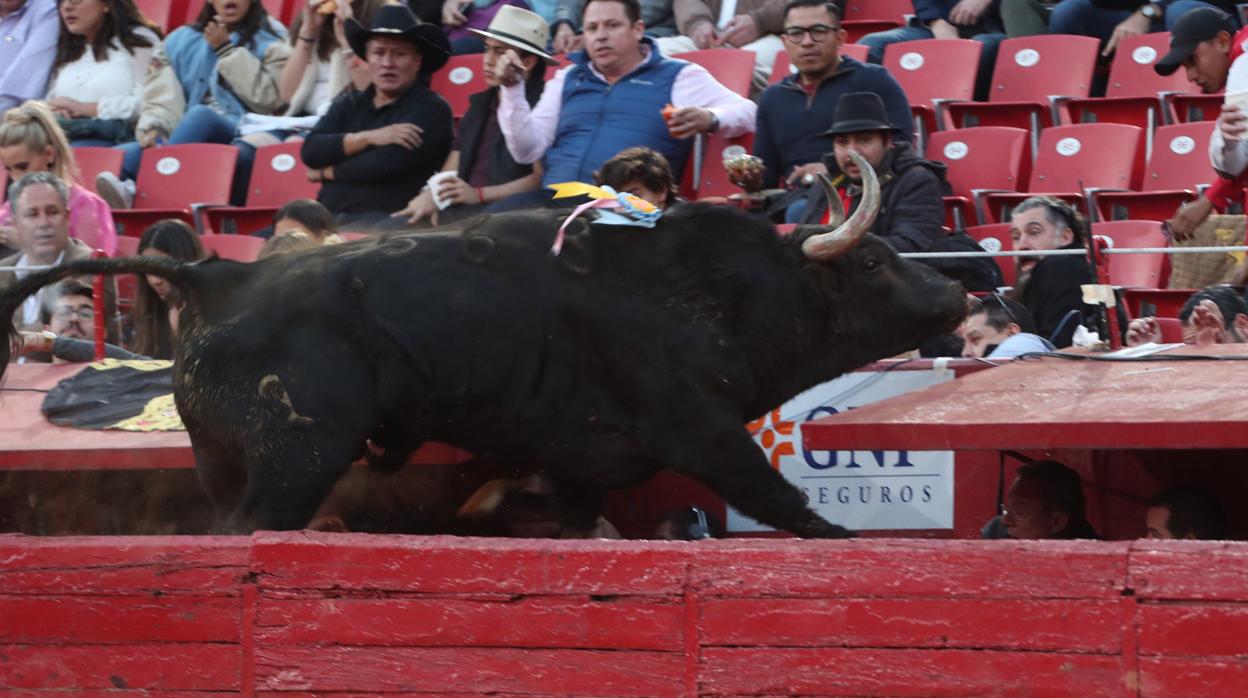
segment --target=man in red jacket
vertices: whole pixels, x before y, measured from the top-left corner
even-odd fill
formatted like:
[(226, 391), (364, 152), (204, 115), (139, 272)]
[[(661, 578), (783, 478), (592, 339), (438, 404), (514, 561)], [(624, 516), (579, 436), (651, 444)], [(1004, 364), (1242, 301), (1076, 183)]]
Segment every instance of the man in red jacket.
[(1225, 88), (1228, 98), (1213, 134), (1210, 149), (1211, 162), (1218, 176), (1204, 196), (1183, 206), (1169, 222), (1176, 237), (1181, 240), (1188, 238), (1199, 224), (1216, 208), (1222, 210), (1233, 201), (1242, 201), (1244, 190), (1243, 174), (1248, 161), (1248, 144), (1243, 140), (1248, 131), (1248, 111), (1233, 101), (1233, 93), (1248, 90), (1248, 61), (1241, 60), (1248, 37), (1248, 28), (1238, 31), (1232, 16), (1213, 8), (1200, 8), (1188, 12), (1173, 27), (1170, 52), (1155, 64), (1154, 68), (1160, 75), (1170, 75), (1180, 67), (1185, 69), (1188, 80), (1199, 87), (1206, 94), (1218, 93)]

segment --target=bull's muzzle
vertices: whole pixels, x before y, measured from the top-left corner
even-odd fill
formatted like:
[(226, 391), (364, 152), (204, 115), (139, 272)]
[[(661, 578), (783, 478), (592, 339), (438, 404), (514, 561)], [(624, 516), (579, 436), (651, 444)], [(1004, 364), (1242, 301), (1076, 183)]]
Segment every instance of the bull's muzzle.
[[(875, 221), (880, 205), (880, 191), (878, 179), (873, 167), (858, 153), (851, 150), (849, 154), (862, 174), (863, 193), (860, 205), (849, 218), (841, 222), (833, 221), (835, 228), (831, 231), (812, 235), (803, 242), (802, 249), (806, 257), (815, 261), (827, 261), (835, 258), (852, 248), (867, 232)], [(820, 174), (820, 179), (830, 206), (834, 210), (841, 209), (839, 196), (826, 175)]]

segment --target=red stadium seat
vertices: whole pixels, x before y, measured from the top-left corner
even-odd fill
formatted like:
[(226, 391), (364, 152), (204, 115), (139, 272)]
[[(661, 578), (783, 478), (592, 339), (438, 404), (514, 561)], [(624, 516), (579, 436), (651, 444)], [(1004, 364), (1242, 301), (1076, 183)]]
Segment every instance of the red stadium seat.
[(904, 26), (907, 16), (914, 13), (913, 4), (908, 0), (850, 0), (844, 5), (845, 13), (841, 23), (847, 34), (847, 41), (852, 42), (868, 34)]
[(1173, 123), (1180, 123), (1214, 121), (1219, 117), (1224, 98), (1224, 94), (1194, 94), (1185, 93), (1165, 95), (1164, 100)]
[(290, 142), (261, 147), (257, 150), (249, 183), (245, 207), (214, 207), (202, 209), (203, 233), (232, 233), (248, 235), (267, 228), (277, 210), (291, 201), (299, 198), (316, 199), (320, 186), (307, 180), (307, 169), (300, 159), (301, 142)]
[(465, 54), (451, 56), (446, 65), (431, 76), (430, 89), (444, 98), (450, 104), (455, 120), (461, 119), (468, 110), (468, 97), (487, 88), (483, 73), (483, 61), (482, 54)]
[(293, 20), (295, 16), (302, 8), (302, 3), (307, 0), (261, 0), (262, 4), (269, 15), (277, 19), (284, 25), (288, 27)]
[(1188, 299), (1198, 289), (1163, 289), (1127, 288), (1122, 290), (1122, 294), (1129, 313), (1132, 318), (1149, 316), (1177, 318), (1179, 312)]
[(740, 154), (747, 154), (751, 151), (753, 143), (753, 133), (730, 139), (720, 134), (712, 134), (704, 140), (705, 145), (700, 175), (695, 182), (694, 152), (690, 154), (690, 161), (686, 166), (680, 190), (682, 196), (690, 200), (704, 199), (710, 197), (723, 197), (742, 192), (741, 188), (731, 183), (723, 163), (724, 159)]
[(1200, 186), (1211, 183), (1215, 175), (1209, 164), (1208, 146), (1213, 126), (1205, 121), (1161, 127), (1155, 132), (1154, 144), (1140, 192), (1102, 192), (1094, 194), (1093, 199), (1098, 215), (1105, 220), (1131, 219), (1144, 220), (1164, 220), (1171, 217), (1179, 205), (1196, 197)]
[(674, 57), (700, 65), (708, 71), (716, 80), (729, 89), (744, 97), (749, 98), (756, 53), (752, 51), (733, 48), (714, 48), (710, 49), (690, 51), (674, 54)]
[(909, 100), (915, 119), (916, 130), (926, 139), (925, 135), (944, 128), (940, 105), (944, 102), (973, 100), (977, 68), (983, 44), (972, 40), (941, 40), (933, 39), (892, 43), (885, 48), (883, 65), (899, 83)]
[[(189, 20), (188, 14), (191, 10), (190, 0), (136, 0), (136, 4), (146, 17), (161, 29), (162, 33), (166, 35)], [(198, 2), (193, 10), (197, 15), (201, 6)]]
[(1048, 128), (1042, 132), (1039, 149), (1030, 175), (1027, 193), (983, 193), (976, 206), (983, 214), (985, 223), (1005, 220), (1008, 210), (1027, 197), (1037, 194), (1050, 194), (1086, 209), (1086, 193), (1093, 189), (1136, 190), (1142, 177), (1145, 141), (1142, 128), (1126, 125), (1093, 123)]
[[(1168, 254), (1120, 254), (1108, 256), (1109, 283), (1120, 286), (1156, 289), (1165, 287), (1169, 273)], [(1106, 240), (1111, 248), (1152, 248), (1167, 247), (1168, 243), (1158, 221), (1111, 221), (1092, 224), (1092, 233)]]
[(204, 234), (200, 236), (200, 241), (206, 254), (216, 253), (220, 258), (244, 262), (255, 262), (266, 241), (261, 238), (243, 235)]
[[(1013, 249), (1013, 242), (1009, 230), (1009, 224), (1002, 223), (973, 226), (966, 228), (966, 233), (977, 242), (988, 252), (1008, 251)], [(1016, 277), (1015, 258), (1011, 257), (994, 257), (1002, 273), (1004, 282), (1008, 286), (1013, 286)]]
[(1120, 123), (1134, 125), (1149, 129), (1149, 133), (1166, 120), (1160, 94), (1189, 92), (1192, 86), (1186, 79), (1183, 71), (1177, 71), (1169, 76), (1159, 76), (1153, 68), (1157, 59), (1169, 50), (1169, 33), (1160, 32), (1126, 37), (1116, 52), (1111, 66), (1105, 97), (1065, 100), (1062, 104), (1063, 123)]
[(1052, 104), (1056, 97), (1088, 97), (1099, 48), (1100, 40), (1089, 37), (1066, 35), (1036, 35), (1007, 39), (1001, 42), (995, 63), (989, 103), (961, 102), (948, 105), (951, 124), (954, 128), (995, 125), (1027, 128), (1032, 131), (1034, 144), (1038, 137), (1039, 130), (1053, 123)]
[(1028, 132), (1022, 129), (1003, 127), (980, 127), (936, 132), (930, 135), (925, 156), (930, 160), (941, 162), (947, 166), (947, 177), (955, 196), (947, 200), (947, 210), (952, 204), (958, 207), (963, 224), (970, 222), (965, 213), (971, 209), (978, 190), (1019, 190), (1029, 178), (1031, 162)]
[[(789, 59), (787, 51), (782, 50), (776, 54), (768, 84), (774, 84), (779, 82), (785, 77), (796, 72)], [(870, 48), (864, 45), (847, 43), (842, 45), (840, 55), (850, 57), (860, 62), (866, 62)]]
[(124, 155), (121, 150), (108, 147), (93, 147), (82, 146), (73, 148), (74, 159), (79, 171), (78, 183), (85, 188), (96, 193), (96, 176), (103, 172), (110, 172), (116, 175), (120, 175), (123, 163)]
[(134, 208), (126, 210), (113, 210), (113, 217), (119, 234), (137, 236), (149, 225), (163, 218), (180, 218), (193, 226), (192, 208), (198, 204), (224, 205), (228, 203), (231, 184), (238, 155), (237, 148), (230, 145), (208, 144), (186, 144), (152, 148), (144, 151), (136, 184)]
[(1182, 324), (1177, 317), (1157, 317), (1156, 320), (1162, 336), (1161, 337), (1162, 343), (1183, 343)]

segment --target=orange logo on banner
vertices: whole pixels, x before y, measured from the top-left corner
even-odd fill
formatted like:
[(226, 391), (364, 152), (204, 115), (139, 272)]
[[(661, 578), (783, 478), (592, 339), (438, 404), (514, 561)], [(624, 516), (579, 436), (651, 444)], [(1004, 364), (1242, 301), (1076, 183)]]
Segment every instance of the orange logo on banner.
[(781, 457), (795, 455), (795, 450), (792, 438), (796, 422), (782, 420), (779, 407), (761, 418), (747, 423), (746, 428), (752, 435), (756, 435), (764, 450), (768, 453), (769, 461), (773, 468), (779, 470)]

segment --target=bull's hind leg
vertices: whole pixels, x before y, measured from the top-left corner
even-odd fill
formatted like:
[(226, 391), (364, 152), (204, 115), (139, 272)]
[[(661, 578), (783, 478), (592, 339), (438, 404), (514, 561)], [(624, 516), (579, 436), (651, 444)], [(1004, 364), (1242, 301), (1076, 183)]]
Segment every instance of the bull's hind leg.
[(808, 538), (843, 538), (856, 536), (853, 531), (826, 521), (810, 509), (802, 492), (771, 467), (763, 453), (742, 427), (724, 429), (717, 433), (683, 434), (665, 445), (665, 458), (672, 468), (703, 483), (739, 511), (764, 524)]

